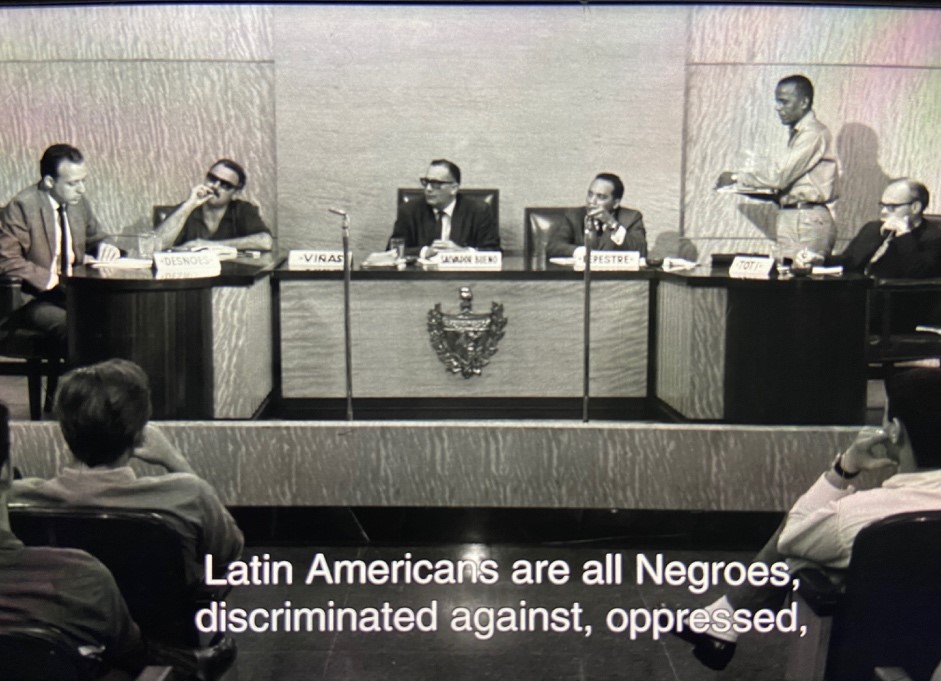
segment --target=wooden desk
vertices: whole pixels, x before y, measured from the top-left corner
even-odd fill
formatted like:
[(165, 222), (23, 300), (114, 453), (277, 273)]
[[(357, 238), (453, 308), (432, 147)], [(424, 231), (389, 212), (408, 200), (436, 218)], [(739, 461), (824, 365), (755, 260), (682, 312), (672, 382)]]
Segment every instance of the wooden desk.
[(118, 356), (141, 364), (150, 378), (154, 419), (252, 418), (272, 392), (271, 297), (270, 274), (277, 262), (270, 256), (263, 259), (249, 259), (224, 262), (220, 277), (156, 280), (150, 270), (99, 270), (80, 266), (67, 285), (67, 309), (70, 364), (82, 366)]
[[(506, 258), (501, 272), (353, 271), (351, 292), (353, 389), (355, 399), (386, 399), (391, 409), (397, 399), (456, 400), (563, 398), (578, 399), (582, 395), (583, 297), (582, 275), (562, 268), (544, 272), (524, 271), (522, 259)], [(280, 301), (281, 394), (285, 400), (344, 398), (345, 394), (342, 273), (335, 272), (299, 272), (280, 269), (275, 273)], [(591, 349), (591, 395), (596, 398), (646, 398), (650, 273), (593, 273)], [(473, 312), (489, 312), (492, 300), (503, 304), (507, 325), (496, 354), (478, 377), (467, 378), (447, 372), (429, 342), (428, 313), (438, 302), (447, 314), (459, 311), (459, 289), (466, 286), (473, 290)]]
[(871, 280), (858, 275), (757, 280), (730, 279), (726, 272), (705, 270), (661, 275), (658, 290), (657, 369), (656, 394), (665, 404), (686, 418), (749, 424), (863, 424), (866, 401), (866, 302)]

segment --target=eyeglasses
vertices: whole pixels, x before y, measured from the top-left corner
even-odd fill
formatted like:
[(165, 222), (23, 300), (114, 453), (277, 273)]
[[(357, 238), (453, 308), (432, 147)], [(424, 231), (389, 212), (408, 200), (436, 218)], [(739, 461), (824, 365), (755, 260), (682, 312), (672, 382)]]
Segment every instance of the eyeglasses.
[(893, 210), (905, 206), (911, 205), (915, 201), (908, 201), (910, 202), (898, 203), (892, 203), (880, 202), (879, 205), (880, 209)]
[(238, 186), (217, 176), (211, 172), (206, 175), (207, 184), (218, 184), (220, 188), (226, 191), (232, 191), (238, 188)]
[(418, 179), (423, 188), (431, 187), (434, 190), (438, 190), (447, 185), (452, 185), (457, 183), (453, 181), (445, 181), (435, 180), (425, 177), (423, 177)]

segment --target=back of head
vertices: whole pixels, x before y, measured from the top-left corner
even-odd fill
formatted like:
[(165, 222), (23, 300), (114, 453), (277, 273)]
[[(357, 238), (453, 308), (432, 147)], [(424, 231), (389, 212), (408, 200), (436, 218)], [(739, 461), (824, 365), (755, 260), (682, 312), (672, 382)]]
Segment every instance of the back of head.
[(151, 414), (149, 384), (145, 372), (135, 363), (120, 359), (113, 359), (94, 365), (71, 370), (62, 378), (56, 396), (55, 411), (63, 436), (76, 459), (89, 466), (110, 465), (141, 442), (144, 428)]
[(941, 468), (941, 369), (933, 368), (918, 368), (892, 375), (886, 382), (886, 388), (890, 418), (898, 418), (904, 425), (909, 437), (917, 466), (924, 468)]
[(778, 83), (779, 86), (788, 85), (793, 85), (798, 95), (808, 99), (808, 107), (812, 108), (814, 100), (814, 88), (810, 79), (802, 75), (796, 74), (781, 79)]
[(40, 161), (40, 177), (43, 178), (48, 176), (55, 179), (58, 175), (58, 168), (62, 161), (68, 161), (78, 164), (84, 161), (82, 153), (76, 148), (70, 145), (61, 143), (52, 145), (46, 149)]

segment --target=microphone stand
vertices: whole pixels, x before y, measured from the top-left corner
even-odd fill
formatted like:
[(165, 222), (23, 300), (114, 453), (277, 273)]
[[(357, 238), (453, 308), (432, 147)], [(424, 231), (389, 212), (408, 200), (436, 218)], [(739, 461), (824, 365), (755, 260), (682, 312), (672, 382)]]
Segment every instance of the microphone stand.
[(590, 351), (590, 333), (591, 267), (591, 240), (593, 228), (592, 220), (587, 214), (584, 223), (585, 263), (583, 280), (584, 284), (584, 305), (583, 328), (584, 332), (583, 345), (583, 388), (582, 421), (586, 423), (589, 421)]
[(335, 208), (329, 208), (330, 213), (342, 216), (342, 238), (344, 273), (344, 326), (346, 370), (346, 420), (353, 421), (352, 386), (352, 359), (351, 336), (351, 311), (350, 294), (351, 272), (349, 239), (350, 233), (350, 218), (346, 212)]

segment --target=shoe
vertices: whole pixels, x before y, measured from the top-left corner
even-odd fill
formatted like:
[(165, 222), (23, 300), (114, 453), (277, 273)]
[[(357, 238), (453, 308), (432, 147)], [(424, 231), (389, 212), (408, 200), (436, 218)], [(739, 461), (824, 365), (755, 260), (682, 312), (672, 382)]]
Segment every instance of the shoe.
[(722, 640), (705, 633), (698, 633), (685, 628), (679, 631), (671, 631), (673, 635), (693, 645), (693, 654), (702, 664), (711, 669), (718, 671), (725, 669), (734, 655), (736, 647), (736, 643)]

